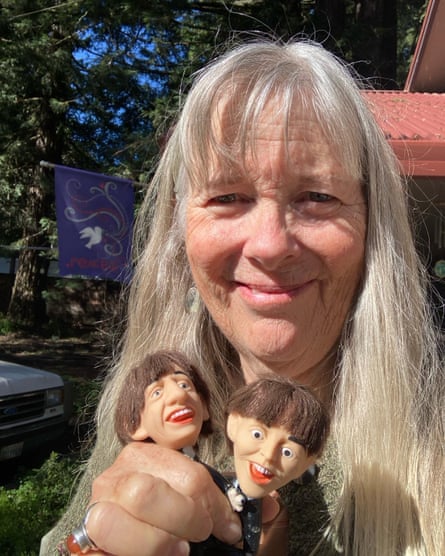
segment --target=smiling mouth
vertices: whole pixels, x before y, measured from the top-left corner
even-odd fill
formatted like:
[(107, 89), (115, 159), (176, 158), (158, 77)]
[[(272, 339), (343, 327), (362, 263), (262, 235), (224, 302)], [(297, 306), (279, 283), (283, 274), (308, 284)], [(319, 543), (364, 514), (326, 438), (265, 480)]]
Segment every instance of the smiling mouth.
[(282, 285), (268, 284), (270, 285), (263, 284), (265, 285), (254, 284), (246, 282), (235, 281), (235, 285), (239, 287), (245, 288), (249, 290), (254, 294), (273, 295), (277, 295), (284, 294), (291, 295), (296, 293), (302, 290), (314, 281), (310, 280), (300, 284)]
[(314, 283), (313, 279), (309, 281), (298, 285), (280, 285), (268, 284), (260, 285), (236, 281), (234, 282), (235, 288), (245, 303), (254, 307), (265, 310), (275, 310), (280, 307), (284, 307), (300, 297), (305, 292), (310, 289)]
[(186, 407), (173, 412), (168, 416), (166, 420), (171, 423), (175, 423), (182, 424), (191, 422), (193, 419), (195, 414), (193, 409)]
[(252, 479), (255, 483), (263, 485), (271, 482), (275, 475), (266, 468), (258, 464), (253, 462), (249, 462), (249, 471)]

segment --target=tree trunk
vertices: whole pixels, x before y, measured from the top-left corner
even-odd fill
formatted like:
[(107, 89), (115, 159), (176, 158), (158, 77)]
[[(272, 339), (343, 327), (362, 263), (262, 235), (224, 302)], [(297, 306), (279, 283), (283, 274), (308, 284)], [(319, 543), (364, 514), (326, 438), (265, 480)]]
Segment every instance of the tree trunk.
[(316, 4), (316, 8), (320, 15), (321, 13), (328, 23), (327, 30), (334, 41), (340, 40), (344, 32), (346, 21), (346, 13), (345, 0), (317, 0)]
[(356, 14), (357, 22), (363, 30), (361, 37), (354, 49), (354, 60), (372, 61), (372, 63), (362, 63), (358, 69), (362, 75), (375, 79), (375, 85), (384, 88), (393, 89), (396, 81), (397, 57), (397, 11), (396, 0), (362, 0), (356, 2)]
[(41, 249), (45, 242), (41, 232), (39, 223), (42, 217), (46, 215), (47, 200), (40, 171), (36, 170), (34, 177), (34, 183), (30, 188), (28, 197), (27, 216), (23, 236), (23, 247), (20, 252), (17, 270), (8, 311), (8, 317), (16, 325), (22, 328), (39, 328), (46, 320), (45, 302), (42, 296), (42, 292), (46, 279), (46, 265), (42, 265)]

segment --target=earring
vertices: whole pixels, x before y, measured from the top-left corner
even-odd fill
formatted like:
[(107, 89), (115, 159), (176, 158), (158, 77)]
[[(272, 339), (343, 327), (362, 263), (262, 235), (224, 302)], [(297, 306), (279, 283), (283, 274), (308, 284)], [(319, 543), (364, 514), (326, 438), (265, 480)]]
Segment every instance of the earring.
[(195, 285), (189, 288), (186, 294), (185, 301), (185, 309), (188, 314), (192, 314), (197, 313), (199, 308), (200, 302), (200, 295)]

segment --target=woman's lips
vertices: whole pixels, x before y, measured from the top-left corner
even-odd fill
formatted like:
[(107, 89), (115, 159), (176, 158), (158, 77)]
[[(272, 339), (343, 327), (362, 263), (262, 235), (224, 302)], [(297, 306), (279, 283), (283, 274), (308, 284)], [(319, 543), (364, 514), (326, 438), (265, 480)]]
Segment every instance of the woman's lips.
[(176, 410), (169, 414), (166, 420), (172, 423), (178, 423), (182, 424), (192, 422), (194, 415), (193, 409), (187, 407)]
[(288, 303), (303, 292), (315, 282), (311, 280), (302, 284), (285, 286), (275, 285), (262, 285), (252, 284), (245, 282), (235, 281), (235, 287), (243, 298), (250, 303), (253, 303), (259, 305), (276, 305)]

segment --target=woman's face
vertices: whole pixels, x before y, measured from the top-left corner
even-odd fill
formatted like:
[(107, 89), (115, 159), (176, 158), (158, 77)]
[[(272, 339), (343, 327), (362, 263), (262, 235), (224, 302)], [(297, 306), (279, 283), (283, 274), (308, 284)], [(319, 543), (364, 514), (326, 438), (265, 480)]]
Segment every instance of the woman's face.
[[(269, 102), (255, 129), (255, 155), (247, 155), (245, 164), (225, 174), (215, 161), (209, 160), (210, 182), (189, 192), (186, 216), (186, 248), (194, 279), (201, 296), (217, 325), (239, 352), (246, 380), (250, 381), (266, 370), (297, 378), (306, 383), (316, 382), (315, 373), (337, 342), (358, 286), (363, 265), (366, 228), (366, 206), (359, 181), (351, 177), (338, 161), (313, 116), (307, 112), (297, 111), (288, 131), (289, 141), (285, 144), (278, 103)], [(230, 138), (231, 130), (220, 121), (218, 125), (222, 136)]]

